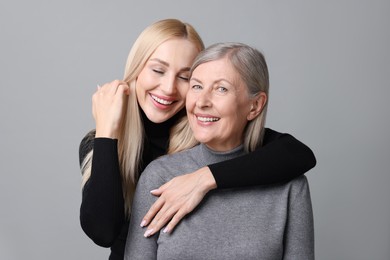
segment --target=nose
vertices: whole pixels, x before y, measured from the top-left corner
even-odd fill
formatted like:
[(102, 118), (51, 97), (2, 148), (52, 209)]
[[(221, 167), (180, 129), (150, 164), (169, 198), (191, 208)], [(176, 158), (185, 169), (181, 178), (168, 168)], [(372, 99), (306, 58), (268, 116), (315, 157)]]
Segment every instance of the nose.
[(177, 92), (177, 88), (176, 84), (177, 84), (176, 78), (175, 76), (167, 75), (163, 80), (161, 86), (161, 88), (164, 94), (167, 95), (173, 95)]
[(196, 102), (196, 106), (199, 108), (207, 108), (212, 106), (211, 94), (208, 90), (204, 89), (198, 93), (198, 96)]

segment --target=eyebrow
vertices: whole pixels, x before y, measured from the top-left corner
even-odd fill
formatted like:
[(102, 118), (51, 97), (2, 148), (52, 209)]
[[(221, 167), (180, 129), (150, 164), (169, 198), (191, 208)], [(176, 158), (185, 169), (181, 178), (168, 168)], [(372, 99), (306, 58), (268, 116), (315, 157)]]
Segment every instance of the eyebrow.
[[(158, 58), (151, 58), (153, 59), (149, 59), (149, 61), (154, 61), (160, 63), (165, 66), (168, 67), (171, 65), (167, 62)], [(179, 70), (181, 71), (190, 71), (190, 67), (185, 67), (181, 69)]]
[[(231, 86), (236, 87), (235, 84), (233, 84), (229, 81), (223, 78), (219, 79), (218, 79), (214, 81), (213, 80), (213, 84), (215, 84), (221, 82), (226, 82), (231, 85)], [(192, 77), (190, 79), (191, 82), (193, 80), (197, 82), (202, 84), (202, 81), (196, 78)]]
[(191, 76), (190, 81), (195, 81), (199, 83), (202, 83), (199, 79), (192, 77)]

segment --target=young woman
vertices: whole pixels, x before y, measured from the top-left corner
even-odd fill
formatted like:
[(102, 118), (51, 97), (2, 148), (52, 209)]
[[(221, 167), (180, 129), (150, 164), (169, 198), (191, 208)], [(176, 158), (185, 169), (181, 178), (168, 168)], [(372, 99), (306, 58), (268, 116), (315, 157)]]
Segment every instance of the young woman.
[(237, 43), (224, 43), (211, 46), (199, 55), (194, 64), (186, 104), (188, 121), (196, 140), (202, 143), (192, 148), (194, 142), (183, 144), (182, 149), (191, 148), (185, 151), (161, 157), (150, 163), (140, 177), (135, 194), (124, 259), (171, 259), (222, 259), (314, 259), (314, 242), (313, 219), (309, 188), (306, 178), (302, 176), (287, 183), (266, 186), (228, 190), (216, 190), (209, 193), (195, 211), (183, 219), (172, 234), (167, 234), (163, 231), (145, 240), (138, 223), (155, 199), (149, 195), (149, 190), (185, 172), (190, 172), (206, 165), (242, 156), (261, 145), (265, 119), (269, 86), (267, 65), (262, 54), (249, 46)]
[[(117, 80), (99, 87), (93, 97), (93, 113), (97, 129), (88, 134), (80, 143), (80, 160), (83, 176), (82, 201), (80, 211), (80, 222), (85, 233), (98, 245), (111, 248), (110, 259), (123, 259), (123, 255), (135, 186), (140, 173), (149, 162), (158, 157), (167, 153), (168, 143), (171, 139), (171, 147), (180, 147), (180, 143), (187, 140), (173, 138), (180, 136), (182, 132), (189, 131), (186, 127), (184, 103), (188, 85), (189, 71), (195, 57), (203, 48), (203, 44), (199, 36), (192, 26), (174, 19), (170, 19), (157, 22), (146, 28), (140, 35), (132, 47), (127, 62), (123, 81)], [(290, 135), (280, 133), (267, 129), (264, 134), (264, 141), (262, 146), (245, 156), (221, 163), (207, 165), (191, 173), (186, 174), (172, 180), (152, 193), (160, 197), (141, 221), (143, 226), (148, 225), (148, 234), (152, 235), (167, 223), (167, 230), (171, 231), (181, 218), (195, 208), (207, 192), (214, 189), (270, 184), (288, 181), (303, 174), (316, 165), (315, 157), (310, 149)], [(172, 129), (172, 138), (169, 136)]]

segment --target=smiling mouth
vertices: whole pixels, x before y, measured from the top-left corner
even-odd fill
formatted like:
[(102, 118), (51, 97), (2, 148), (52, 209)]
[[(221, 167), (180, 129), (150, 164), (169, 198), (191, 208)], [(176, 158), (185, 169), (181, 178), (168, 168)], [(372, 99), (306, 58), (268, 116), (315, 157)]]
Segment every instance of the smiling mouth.
[(171, 101), (163, 99), (160, 98), (151, 94), (150, 95), (154, 101), (155, 101), (160, 104), (165, 105), (170, 105), (174, 103), (176, 101)]
[(207, 117), (197, 116), (197, 120), (201, 121), (202, 122), (215, 122), (220, 120), (220, 118), (214, 117)]

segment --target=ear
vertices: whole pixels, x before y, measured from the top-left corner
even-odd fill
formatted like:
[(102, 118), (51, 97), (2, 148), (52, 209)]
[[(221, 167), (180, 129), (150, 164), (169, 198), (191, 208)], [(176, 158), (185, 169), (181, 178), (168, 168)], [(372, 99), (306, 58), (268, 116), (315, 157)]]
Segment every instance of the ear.
[(261, 114), (262, 111), (267, 101), (267, 96), (265, 92), (260, 92), (251, 102), (250, 110), (247, 116), (247, 120), (250, 121), (254, 119)]

